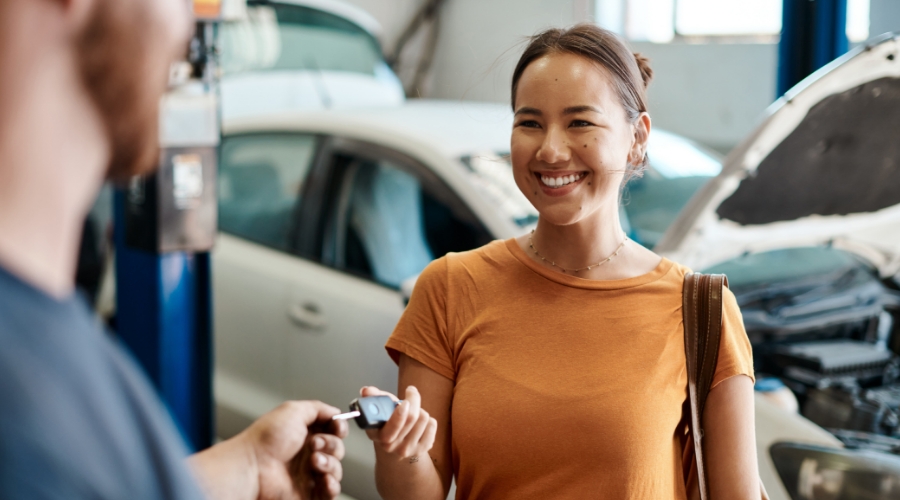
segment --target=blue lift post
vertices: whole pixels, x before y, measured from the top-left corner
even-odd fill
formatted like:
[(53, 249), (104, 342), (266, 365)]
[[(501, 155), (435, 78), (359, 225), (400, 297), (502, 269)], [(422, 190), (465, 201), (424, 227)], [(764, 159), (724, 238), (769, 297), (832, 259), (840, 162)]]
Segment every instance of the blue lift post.
[(116, 330), (142, 366), (169, 408), (186, 441), (193, 450), (201, 450), (211, 445), (213, 437), (212, 353), (210, 256), (208, 252), (177, 251), (158, 254), (131, 248), (125, 242), (125, 192), (117, 190), (114, 196), (117, 307)]
[[(116, 267), (116, 332), (142, 366), (170, 411), (188, 446), (195, 451), (210, 447), (214, 435), (212, 368), (212, 302), (210, 253), (216, 234), (216, 148), (220, 139), (215, 82), (214, 30), (211, 21), (198, 17), (197, 32), (191, 46), (189, 61), (193, 77), (178, 84), (182, 90), (192, 85), (193, 93), (177, 94), (176, 88), (166, 95), (166, 104), (188, 98), (188, 106), (177, 109), (177, 105), (165, 104), (164, 110), (175, 109), (169, 120), (163, 112), (160, 141), (163, 146), (159, 171), (150, 177), (133, 179), (128, 189), (117, 189), (114, 195), (114, 236)], [(204, 89), (197, 97), (197, 89)]]
[(777, 95), (780, 96), (813, 72), (848, 51), (848, 40), (846, 34), (847, 0), (783, 0), (783, 14), (782, 32), (779, 45), (779, 55), (777, 85)]

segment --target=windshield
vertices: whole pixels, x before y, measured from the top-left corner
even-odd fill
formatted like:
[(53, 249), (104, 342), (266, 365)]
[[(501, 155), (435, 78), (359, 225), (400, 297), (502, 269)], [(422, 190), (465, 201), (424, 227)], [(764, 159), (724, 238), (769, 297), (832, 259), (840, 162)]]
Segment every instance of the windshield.
[(500, 210), (502, 214), (514, 222), (520, 227), (529, 227), (538, 221), (538, 214), (527, 198), (521, 193), (513, 177), (509, 153), (485, 153), (461, 157), (461, 161), (469, 170), (472, 174), (472, 182), (485, 198)]
[(387, 69), (377, 40), (362, 28), (346, 19), (320, 10), (296, 5), (278, 4), (254, 5), (247, 7), (248, 18), (239, 22), (222, 23), (220, 35), (223, 73), (268, 70), (326, 70), (359, 73), (373, 75)]
[[(623, 194), (623, 208), (620, 212), (623, 227), (631, 238), (648, 247), (652, 248), (696, 191), (721, 170), (721, 161), (716, 155), (679, 136), (659, 130), (653, 130), (648, 148), (650, 161), (647, 170), (642, 178), (631, 180)], [(520, 227), (528, 227), (537, 222), (538, 213), (518, 188), (514, 180), (508, 153), (486, 153), (465, 156), (460, 159), (473, 174), (474, 183), (479, 191)]]
[(652, 130), (648, 147), (649, 165), (643, 176), (629, 182), (623, 194), (623, 225), (629, 232), (631, 238), (649, 248), (653, 248), (661, 237), (696, 191), (710, 179), (721, 171), (721, 160), (711, 153), (682, 137), (659, 130)]
[[(850, 271), (866, 268), (862, 262), (850, 253), (830, 247), (797, 247), (743, 255), (705, 269), (704, 273), (721, 273), (728, 277), (729, 287), (736, 292), (775, 286), (781, 284), (796, 284), (813, 281), (831, 282), (841, 277), (850, 277), (855, 276)], [(860, 278), (868, 278), (864, 275)]]

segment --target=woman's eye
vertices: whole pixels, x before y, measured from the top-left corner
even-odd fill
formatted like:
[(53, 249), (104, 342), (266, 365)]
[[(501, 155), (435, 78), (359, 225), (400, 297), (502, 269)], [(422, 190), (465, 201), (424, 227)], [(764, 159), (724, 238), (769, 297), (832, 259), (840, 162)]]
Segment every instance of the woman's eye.
[(540, 126), (536, 121), (532, 120), (524, 120), (520, 122), (519, 121), (518, 126), (529, 128), (539, 128)]
[(575, 127), (585, 127), (592, 126), (593, 124), (584, 120), (575, 120), (571, 122), (570, 126)]

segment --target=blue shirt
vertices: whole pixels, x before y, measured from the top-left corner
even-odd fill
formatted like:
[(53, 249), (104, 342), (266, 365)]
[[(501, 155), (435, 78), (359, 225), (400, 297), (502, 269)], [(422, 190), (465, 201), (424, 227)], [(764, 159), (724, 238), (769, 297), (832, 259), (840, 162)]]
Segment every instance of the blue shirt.
[(198, 499), (202, 497), (184, 461), (187, 451), (170, 417), (147, 380), (132, 359), (104, 331), (82, 300), (74, 294), (66, 300), (56, 300), (0, 267), (0, 499)]

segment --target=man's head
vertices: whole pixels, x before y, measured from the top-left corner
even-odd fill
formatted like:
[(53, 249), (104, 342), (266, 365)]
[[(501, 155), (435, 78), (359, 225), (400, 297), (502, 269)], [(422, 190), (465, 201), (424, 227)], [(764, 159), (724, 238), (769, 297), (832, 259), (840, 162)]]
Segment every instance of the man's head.
[(189, 4), (188, 0), (37, 0), (42, 1), (54, 1), (69, 5), (82, 3), (86, 13), (75, 38), (77, 63), (82, 83), (90, 97), (103, 123), (111, 150), (108, 177), (120, 180), (151, 170), (156, 166), (158, 156), (159, 100), (166, 88), (170, 64), (186, 51), (190, 25)]

